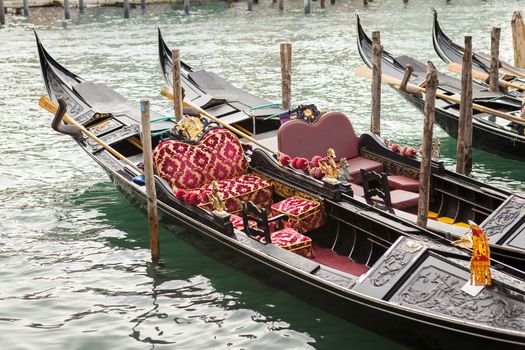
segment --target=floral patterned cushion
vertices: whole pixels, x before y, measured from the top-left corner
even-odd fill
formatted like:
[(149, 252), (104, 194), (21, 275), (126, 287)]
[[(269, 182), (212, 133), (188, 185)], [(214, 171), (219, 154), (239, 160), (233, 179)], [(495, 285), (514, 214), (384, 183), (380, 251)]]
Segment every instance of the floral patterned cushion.
[[(271, 237), (272, 243), (287, 250), (292, 251), (300, 255), (310, 258), (314, 257), (312, 246), (312, 241), (310, 237), (301, 234), (292, 228), (287, 228), (277, 231), (271, 233)], [(260, 242), (266, 243), (264, 237), (260, 237)]]
[[(225, 210), (233, 214), (239, 214), (242, 209), (242, 202), (252, 201), (257, 207), (269, 208), (272, 202), (273, 185), (269, 182), (251, 174), (243, 174), (243, 175), (230, 179), (218, 181), (219, 191), (222, 195), (226, 208)], [(199, 191), (202, 201), (199, 206), (207, 210), (213, 210), (211, 203), (208, 198), (208, 193), (212, 192), (212, 183), (202, 187)]]
[(285, 214), (289, 217), (287, 225), (301, 233), (305, 233), (314, 230), (324, 224), (324, 216), (319, 202), (309, 200), (299, 197), (291, 197), (274, 204), (271, 206), (272, 215)]
[(160, 143), (153, 151), (153, 160), (157, 174), (169, 182), (173, 189), (183, 189), (188, 190), (197, 189), (215, 180), (219, 181), (236, 177), (245, 173), (248, 166), (248, 163), (239, 140), (236, 136), (226, 129), (217, 128), (210, 131), (195, 145), (190, 144), (175, 140), (171, 140)]
[[(244, 231), (244, 222), (242, 217), (232, 214), (229, 218), (234, 228), (242, 231), (243, 229)], [(247, 224), (251, 227), (257, 227), (257, 223), (255, 221), (249, 220)]]

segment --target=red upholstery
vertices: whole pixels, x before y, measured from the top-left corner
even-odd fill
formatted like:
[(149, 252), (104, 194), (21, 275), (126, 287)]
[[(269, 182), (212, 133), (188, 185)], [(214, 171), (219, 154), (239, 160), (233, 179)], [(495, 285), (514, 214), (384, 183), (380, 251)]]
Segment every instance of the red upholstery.
[[(222, 180), (217, 182), (219, 186), (219, 192), (222, 194), (226, 209), (225, 210), (230, 213), (235, 214), (239, 213), (242, 209), (242, 202), (246, 202), (251, 201), (259, 207), (269, 208), (272, 202), (273, 187), (271, 183), (254, 175), (248, 174), (243, 175), (230, 179)], [(212, 184), (210, 183), (202, 187), (199, 191), (202, 201), (199, 206), (210, 211), (213, 210), (208, 194), (212, 192)]]
[(328, 148), (333, 148), (336, 153), (337, 160), (343, 157), (348, 159), (353, 158), (359, 155), (358, 145), (359, 140), (348, 117), (344, 114), (339, 112), (329, 112), (324, 115), (314, 124), (309, 124), (299, 120), (291, 121), (287, 122), (280, 127), (278, 133), (278, 148), (281, 153), (294, 157), (303, 157), (309, 159), (316, 155), (325, 155)]
[[(414, 207), (418, 205), (419, 195), (420, 194), (412, 192), (401, 190), (394, 190), (389, 192), (390, 194), (392, 203), (392, 207), (401, 210), (408, 209)], [(371, 198), (376, 202), (384, 204), (384, 201), (380, 198), (376, 196)]]
[(393, 189), (397, 189), (414, 192), (418, 192), (419, 190), (419, 181), (415, 179), (400, 175), (401, 176), (388, 176), (388, 182), (389, 188)]
[(208, 132), (198, 144), (192, 145), (176, 140), (169, 140), (158, 145), (153, 152), (154, 165), (158, 175), (167, 180), (174, 189), (197, 189), (215, 180), (219, 181), (236, 177), (246, 172), (248, 163), (243, 151), (242, 146), (238, 138), (226, 129), (218, 128)]
[[(308, 237), (301, 234), (292, 228), (286, 227), (281, 230), (270, 233), (271, 237), (272, 243), (287, 250), (292, 251), (300, 255), (310, 258), (314, 257), (312, 246), (312, 240)], [(261, 242), (265, 242), (264, 236), (260, 238)]]
[(364, 197), (364, 188), (362, 186), (352, 183), (351, 185), (352, 191), (353, 189), (354, 196)]
[(367, 171), (374, 171), (380, 173), (383, 171), (383, 167), (382, 163), (359, 156), (347, 160), (349, 173), (352, 178), (351, 181), (357, 184), (361, 184), (362, 182), (360, 173), (360, 169), (363, 169)]
[(285, 214), (289, 217), (287, 225), (301, 233), (305, 233), (314, 230), (324, 224), (324, 217), (320, 203), (302, 198), (298, 197), (292, 197), (271, 205), (272, 215)]
[[(244, 230), (244, 222), (242, 217), (232, 214), (229, 218), (234, 228), (240, 230)], [(256, 227), (257, 225), (255, 221), (249, 220), (247, 224), (251, 227)]]

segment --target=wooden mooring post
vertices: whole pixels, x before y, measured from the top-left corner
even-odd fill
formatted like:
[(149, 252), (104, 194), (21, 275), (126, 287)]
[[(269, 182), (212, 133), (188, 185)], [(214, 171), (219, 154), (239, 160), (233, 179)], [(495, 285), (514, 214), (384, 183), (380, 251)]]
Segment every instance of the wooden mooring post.
[(290, 109), (291, 103), (291, 81), (292, 47), (292, 43), (281, 43), (280, 46), (281, 70), (282, 86), (282, 108), (286, 109)]
[(129, 0), (124, 0), (123, 3), (124, 14), (124, 18), (129, 18), (130, 10), (130, 4)]
[(325, 7), (325, 0), (320, 0), (320, 7), (324, 9)]
[(307, 15), (311, 14), (312, 0), (304, 0), (304, 13)]
[(144, 168), (145, 181), (146, 185), (147, 205), (147, 212), (149, 227), (149, 236), (152, 259), (154, 262), (158, 262), (160, 255), (160, 248), (158, 234), (158, 221), (157, 200), (155, 187), (152, 157), (151, 125), (150, 120), (150, 104), (149, 100), (141, 100), (141, 134), (143, 150)]
[(180, 53), (178, 49), (172, 49), (172, 61), (173, 69), (172, 67), (173, 83), (174, 112), (177, 121), (181, 120), (183, 116), (183, 102), (181, 80)]
[(513, 41), (514, 55), (514, 66), (521, 68), (525, 68), (525, 25), (523, 21), (523, 13), (520, 11), (515, 11), (513, 14), (512, 21), (511, 21)]
[(64, 5), (63, 3), (64, 9), (64, 18), (65, 20), (69, 20), (71, 16), (70, 15), (70, 5), (69, 0), (64, 0)]
[(429, 60), (427, 66), (426, 87), (426, 91), (424, 111), (425, 116), (424, 125), (424, 129), (419, 180), (419, 193), (418, 212), (417, 225), (426, 229), (428, 218), (430, 188), (431, 164), (433, 133), (433, 127), (435, 119), (435, 101), (438, 82), (437, 72), (435, 67)]
[(282, 10), (280, 11), (284, 10), (284, 0), (278, 0), (278, 6), (279, 10)]
[(190, 9), (190, 0), (184, 0), (184, 2), (183, 9), (186, 15), (189, 15)]
[(253, 11), (253, 0), (249, 0), (247, 1), (248, 5), (248, 11), (251, 12)]
[(82, 14), (80, 15), (84, 14), (84, 0), (79, 0), (78, 4), (79, 8), (79, 14)]
[(491, 34), (491, 58), (489, 74), (489, 90), (493, 92), (499, 92), (499, 48), (500, 32), (500, 28), (494, 27), (493, 26)]
[(465, 36), (464, 43), (464, 52), (462, 64), (461, 91), (460, 111), (458, 124), (457, 147), (457, 155), (456, 172), (462, 174), (469, 173), (472, 168), (472, 117), (473, 113), (472, 86), (472, 36)]
[(28, 0), (23, 0), (23, 14), (25, 17), (29, 17), (29, 7)]
[(142, 11), (146, 10), (146, 0), (141, 0), (141, 9)]
[(380, 136), (380, 122), (381, 100), (381, 76), (382, 78), (381, 60), (383, 48), (380, 42), (380, 32), (375, 30), (372, 34), (373, 49), (372, 66), (372, 84), (371, 82), (372, 98), (371, 117), (370, 128), (371, 132), (379, 136)]
[(5, 13), (4, 0), (0, 0), (0, 25), (5, 25)]
[(330, 0), (331, 4), (331, 5), (335, 5), (336, 1), (337, 0)]

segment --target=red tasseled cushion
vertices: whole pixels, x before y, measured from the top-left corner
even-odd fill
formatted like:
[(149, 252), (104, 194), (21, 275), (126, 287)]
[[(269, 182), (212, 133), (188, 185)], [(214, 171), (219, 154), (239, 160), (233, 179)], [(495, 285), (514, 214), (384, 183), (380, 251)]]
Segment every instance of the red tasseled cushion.
[(419, 190), (419, 181), (415, 179), (400, 175), (401, 176), (388, 176), (388, 182), (389, 188), (396, 190), (396, 189), (414, 192), (418, 192)]
[[(267, 207), (271, 204), (273, 191), (273, 187), (272, 184), (265, 180), (250, 174), (243, 174), (243, 175), (230, 179), (218, 181), (219, 191), (222, 195), (227, 211), (235, 214), (241, 211), (241, 203), (251, 201), (259, 207)], [(213, 210), (207, 194), (212, 192), (212, 183), (204, 186), (200, 189), (200, 193), (202, 200), (201, 207), (208, 210)]]
[(248, 164), (240, 142), (237, 137), (226, 129), (217, 128), (208, 132), (197, 145), (190, 145), (173, 139), (159, 144), (153, 151), (153, 159), (156, 171), (163, 178), (174, 188), (189, 189), (197, 189), (215, 180), (219, 181), (239, 176), (246, 172)]
[(348, 166), (348, 170), (353, 182), (357, 184), (361, 184), (362, 180), (360, 174), (360, 169), (364, 169), (368, 172), (369, 171), (374, 171), (380, 173), (383, 171), (383, 167), (382, 163), (372, 160), (359, 156), (352, 158), (347, 160)]

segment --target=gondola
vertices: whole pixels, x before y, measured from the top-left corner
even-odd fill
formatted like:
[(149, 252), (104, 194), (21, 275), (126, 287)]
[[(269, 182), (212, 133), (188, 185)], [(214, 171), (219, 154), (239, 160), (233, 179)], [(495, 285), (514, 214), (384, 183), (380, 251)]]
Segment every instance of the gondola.
[[(433, 10), (433, 22), (432, 37), (434, 49), (440, 58), (447, 63), (455, 63), (461, 65), (465, 48), (451, 40), (443, 31), (437, 19), (437, 11)], [(501, 66), (499, 69), (502, 77), (507, 82), (525, 87), (525, 70), (511, 65), (505, 62), (501, 62)], [(472, 62), (473, 70), (488, 74), (490, 70), (490, 57), (482, 53), (473, 53)], [(508, 92), (513, 95), (519, 98), (522, 98), (524, 94), (523, 90), (516, 89), (511, 87)], [(480, 83), (484, 84), (486, 82), (482, 81)]]
[[(453, 172), (442, 169), (439, 173), (433, 174), (431, 185), (435, 197), (431, 202), (431, 211), (440, 213), (437, 218), (444, 216), (452, 219), (443, 221), (458, 222), (466, 222), (470, 220), (481, 222), (481, 226), (487, 228), (492, 227), (492, 231), (490, 243), (494, 250), (503, 260), (511, 256), (522, 262), (512, 264), (524, 268), (525, 245), (518, 244), (517, 237), (523, 235), (525, 227), (523, 221), (525, 217), (521, 214), (524, 201), (524, 197), (491, 186)], [(384, 74), (399, 79), (403, 77), (406, 65), (411, 64), (414, 68), (414, 73), (410, 81), (415, 85), (420, 85), (425, 79), (425, 68), (422, 63), (405, 56), (395, 58), (384, 50), (382, 60), (382, 70)], [(448, 132), (454, 136), (457, 131), (457, 105), (438, 99), (436, 103), (436, 121)], [(474, 129), (473, 142), (478, 145), (485, 138), (490, 138), (493, 134), (488, 131), (493, 128), (487, 120), (488, 116), (482, 112), (474, 115), (473, 123)], [(364, 32), (358, 17), (358, 47), (362, 58), (367, 65), (371, 67), (371, 42)], [(402, 91), (397, 86), (393, 86), (398, 91), (409, 101), (422, 110), (424, 105), (424, 98), (416, 94)], [(457, 81), (439, 73), (440, 84), (438, 88), (444, 91), (456, 91), (451, 88)], [(375, 154), (389, 154), (376, 144), (362, 146), (366, 149), (375, 149)], [(453, 233), (451, 227), (434, 230), (447, 236)], [(391, 167), (395, 168), (400, 161), (407, 163), (406, 157), (398, 157)], [(523, 146), (515, 135), (512, 140), (521, 150)], [(501, 140), (492, 138), (493, 147), (497, 147)], [(505, 225), (500, 219), (506, 215), (509, 221)], [(413, 165), (418, 170), (419, 161)], [(417, 179), (417, 172), (410, 177)], [(481, 104), (482, 98), (478, 97), (477, 102)], [(481, 95), (481, 90), (478, 86), (477, 92)], [(366, 140), (372, 136), (364, 136)], [(505, 101), (503, 96), (499, 101)], [(436, 224), (433, 220), (430, 225)]]
[[(525, 343), (525, 283), (522, 274), (511, 269), (498, 270), (491, 267), (492, 285), (478, 288), (468, 288), (470, 256), (462, 250), (436, 243), (434, 236), (421, 240), (400, 224), (396, 226), (383, 226), (380, 213), (342, 201), (341, 186), (292, 174), (267, 152), (244, 146), (235, 135), (203, 118), (184, 119), (162, 137), (154, 134), (153, 140), (157, 201), (161, 222), (169, 228), (174, 224), (190, 228), (192, 236), (186, 238), (211, 256), (216, 256), (289, 291), (298, 297), (355, 324), (416, 348), (459, 349), (474, 347), (478, 349), (521, 348)], [(54, 61), (37, 39), (43, 76), (50, 98), (58, 98), (59, 107), (53, 124), (57, 130), (73, 135), (80, 148), (99, 164), (128, 199), (143, 208), (146, 200), (144, 184), (136, 179), (141, 174), (108, 151), (108, 146), (116, 149), (132, 163), (138, 163), (143, 159), (135, 108), (117, 95), (95, 96), (100, 89), (91, 89), (92, 84), (77, 77)], [(67, 107), (70, 117), (88, 130), (98, 135), (107, 145), (99, 148), (76, 130), (60, 124)], [(291, 225), (292, 218), (279, 214), (286, 209), (307, 210), (308, 215), (296, 218), (298, 226)], [(82, 105), (76, 103), (79, 93), (87, 90), (92, 94), (83, 94)], [(171, 167), (171, 176), (163, 176), (163, 171)], [(348, 258), (351, 249), (356, 250), (353, 260)], [(177, 159), (184, 161), (184, 167), (177, 167)], [(283, 219), (289, 224), (285, 227), (278, 225)], [(263, 208), (278, 212), (271, 216)], [(162, 128), (152, 123), (153, 131)], [(209, 159), (204, 168), (201, 159)], [(469, 289), (469, 293), (462, 291), (463, 286)], [(112, 104), (107, 98), (116, 98)]]
[[(473, 84), (473, 100), (476, 104), (493, 109), (511, 116), (516, 121), (512, 121), (474, 109), (473, 114), (473, 125), (472, 146), (503, 157), (520, 161), (525, 161), (525, 121), (521, 121), (520, 117), (521, 101), (507, 94), (489, 92), (485, 86)], [(384, 51), (382, 58), (382, 67), (383, 73), (398, 80), (402, 80), (406, 68), (409, 64), (415, 69), (411, 76), (410, 83), (418, 85), (424, 82), (426, 73), (426, 65), (408, 56), (395, 57)], [(459, 103), (452, 102), (437, 98), (436, 103), (436, 121), (439, 126), (452, 137), (457, 138), (459, 114)], [(438, 91), (450, 96), (459, 98), (461, 90), (460, 80), (440, 73), (438, 74), (439, 84)], [(371, 67), (372, 45), (370, 38), (365, 35), (358, 18), (358, 48), (361, 56), (367, 66)], [(406, 99), (423, 111), (423, 99), (416, 94), (409, 93), (400, 91)]]
[[(185, 91), (185, 99), (214, 115), (221, 113), (224, 121), (248, 131), (253, 134), (258, 134), (277, 129), (280, 124), (279, 119), (268, 118), (284, 111), (279, 105), (266, 100), (239, 89), (214, 73), (203, 70), (196, 70), (181, 60), (181, 83)], [(173, 81), (172, 74), (172, 52), (164, 41), (160, 29), (158, 29), (158, 38), (159, 58), (164, 80), (168, 90), (172, 90)]]

